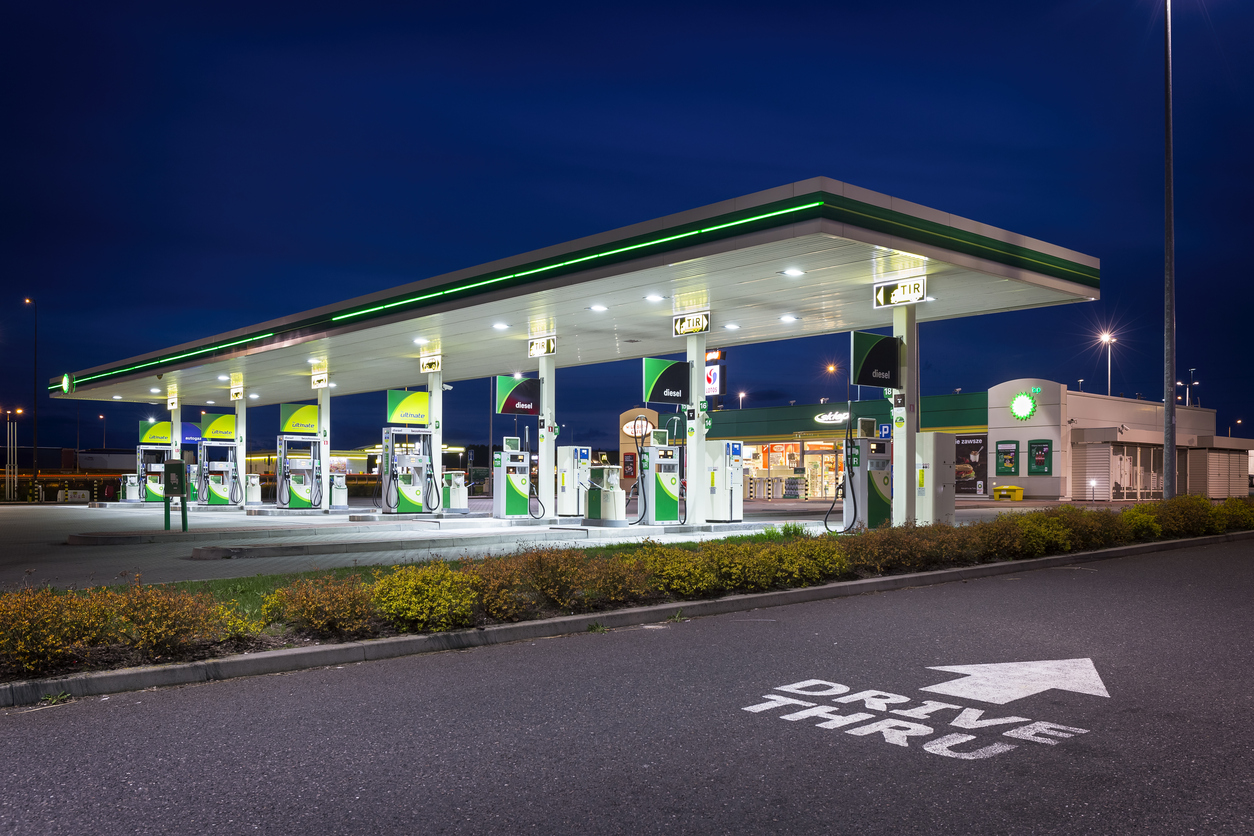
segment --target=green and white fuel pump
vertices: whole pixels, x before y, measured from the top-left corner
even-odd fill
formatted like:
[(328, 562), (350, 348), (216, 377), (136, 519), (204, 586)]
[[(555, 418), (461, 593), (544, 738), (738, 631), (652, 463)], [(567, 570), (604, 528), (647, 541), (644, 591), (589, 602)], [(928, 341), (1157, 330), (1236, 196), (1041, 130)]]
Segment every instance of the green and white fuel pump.
[(892, 521), (892, 454), (890, 441), (867, 438), (845, 438), (845, 493), (843, 501), (844, 530), (854, 530), (858, 525), (871, 530)]
[(432, 464), (432, 430), (418, 427), (384, 427), (382, 433), (381, 475), (382, 481), (382, 509), (385, 514), (431, 513), (441, 508), (440, 488), (433, 477)]
[(589, 484), (586, 497), (586, 513), (583, 521), (583, 525), (610, 527), (624, 527), (628, 525), (626, 518), (626, 494), (620, 485), (621, 467), (596, 464), (589, 467)]
[(530, 499), (529, 454), (522, 450), (520, 437), (503, 437), (502, 451), (493, 451), (493, 518), (513, 519), (530, 517)]
[(238, 462), (238, 446), (236, 442), (202, 440), (198, 444), (196, 477), (195, 481), (197, 502), (201, 505), (239, 505), (243, 500), (243, 485), (240, 478)]
[(136, 480), (132, 485), (128, 479), (124, 487), (124, 501), (137, 502), (159, 502), (164, 500), (165, 493), (163, 481), (164, 463), (167, 458), (178, 458), (181, 452), (179, 448), (168, 445), (141, 445), (137, 446), (136, 456), (137, 462)]
[(645, 446), (640, 454), (641, 501), (644, 505), (643, 521), (649, 525), (678, 524), (681, 487), (680, 456), (678, 446)]
[(587, 516), (586, 496), (589, 484), (591, 463), (591, 452), (589, 447), (565, 446), (557, 448), (557, 479), (556, 510), (557, 516)]
[(304, 509), (321, 507), (323, 492), (320, 466), (321, 444), (317, 437), (305, 434), (277, 436), (277, 471), (276, 504), (278, 508), (293, 509)]

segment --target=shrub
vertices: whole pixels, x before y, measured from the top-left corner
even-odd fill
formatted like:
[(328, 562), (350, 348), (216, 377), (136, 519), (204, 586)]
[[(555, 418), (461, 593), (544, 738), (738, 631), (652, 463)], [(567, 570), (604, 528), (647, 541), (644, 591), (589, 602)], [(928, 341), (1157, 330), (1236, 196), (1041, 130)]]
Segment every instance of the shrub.
[(1021, 557), (1032, 558), (1052, 554), (1066, 553), (1072, 550), (1071, 533), (1062, 520), (1046, 514), (1034, 512), (1018, 515), (1015, 520), (1022, 533), (1022, 544)]
[(873, 530), (860, 532), (847, 538), (845, 544), (845, 552), (851, 568), (874, 574), (881, 574), (917, 571), (927, 563), (926, 543), (917, 534), (918, 528), (912, 524), (896, 527), (883, 527)]
[(464, 564), (461, 571), (473, 580), (479, 593), (481, 606), (488, 616), (499, 621), (515, 621), (534, 616), (539, 610), (539, 597), (528, 583), (522, 560), (518, 554), (503, 557), (482, 559)]
[(717, 594), (724, 590), (717, 568), (708, 558), (703, 548), (693, 551), (669, 547), (665, 547), (647, 540), (640, 550), (639, 555), (650, 572), (657, 587), (663, 591), (682, 597), (705, 597)]
[(375, 614), (372, 587), (355, 574), (341, 579), (328, 575), (310, 579), (302, 579), (279, 589), (265, 598), (262, 609), (262, 618), (265, 623), (283, 622), (297, 630), (324, 637), (360, 637), (374, 632), (371, 622)]
[(804, 524), (797, 522), (786, 522), (781, 526), (780, 532), (785, 539), (808, 538), (811, 536), (807, 528)]
[(581, 602), (587, 557), (583, 550), (569, 549), (540, 549), (523, 553), (521, 558), (530, 586), (548, 603), (560, 609), (569, 610), (582, 609)]
[(219, 641), (228, 636), (232, 630), (225, 620), (226, 611), (211, 594), (187, 592), (168, 586), (144, 586), (137, 575), (135, 581), (124, 592), (116, 594), (117, 613), (121, 620), (120, 633), (124, 642), (150, 660), (184, 652), (195, 644)]
[(475, 577), (451, 570), (443, 561), (420, 566), (408, 566), (378, 580), (374, 586), (374, 602), (379, 612), (401, 631), (436, 631), (453, 629), (472, 625), (477, 598)]
[(849, 562), (844, 555), (840, 539), (834, 536), (808, 537), (777, 547), (779, 558), (779, 582), (785, 586), (807, 586), (838, 579), (850, 574)]
[(636, 601), (656, 592), (650, 581), (648, 570), (643, 561), (637, 558), (614, 555), (594, 558), (588, 561), (585, 570), (584, 582), (585, 603), (601, 602), (613, 605), (620, 605)]
[(1145, 541), (1156, 540), (1162, 537), (1163, 531), (1154, 514), (1145, 506), (1136, 505), (1125, 508), (1119, 515), (1131, 539), (1138, 541)]
[(113, 621), (112, 610), (106, 604), (107, 594), (104, 590), (83, 596), (43, 587), (28, 588), (0, 594), (0, 660), (22, 673), (43, 673), (74, 658), (86, 647), (108, 642), (112, 637)]
[(717, 585), (723, 590), (747, 592), (758, 592), (770, 589), (776, 585), (780, 570), (777, 543), (761, 544), (741, 542), (712, 541), (703, 544), (701, 551), (705, 560), (711, 565), (717, 576)]
[(1177, 497), (1148, 506), (1162, 529), (1163, 536), (1170, 539), (1200, 536), (1217, 533), (1221, 530), (1215, 516), (1212, 512), (1213, 506), (1207, 498), (1190, 494)]
[(1227, 499), (1213, 509), (1217, 527), (1224, 531), (1238, 531), (1254, 529), (1254, 505), (1249, 498), (1232, 497)]
[(1057, 519), (1069, 530), (1072, 547), (1076, 550), (1091, 550), (1105, 548), (1127, 542), (1131, 539), (1121, 514), (1113, 510), (1088, 510), (1069, 505), (1064, 505), (1042, 513)]
[(1015, 514), (1003, 513), (992, 520), (974, 523), (967, 527), (974, 539), (973, 549), (979, 561), (985, 562), (1015, 559), (1023, 555), (1023, 531), (1016, 521)]

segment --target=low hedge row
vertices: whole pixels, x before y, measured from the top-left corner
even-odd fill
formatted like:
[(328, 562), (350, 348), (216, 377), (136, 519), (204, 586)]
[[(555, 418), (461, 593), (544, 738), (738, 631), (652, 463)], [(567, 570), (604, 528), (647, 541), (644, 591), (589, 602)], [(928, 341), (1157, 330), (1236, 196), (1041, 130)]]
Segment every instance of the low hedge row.
[(374, 636), (386, 631), (425, 632), (456, 629), (490, 621), (517, 621), (558, 613), (587, 612), (653, 602), (813, 585), (838, 580), (1089, 550), (1162, 538), (1173, 539), (1254, 528), (1254, 505), (1248, 499), (1231, 499), (1217, 505), (1196, 496), (1114, 510), (1088, 510), (1066, 505), (1043, 511), (1001, 514), (993, 520), (955, 527), (944, 525), (889, 527), (842, 536), (809, 536), (800, 524), (759, 535), (676, 545), (651, 542), (617, 550), (535, 549), (504, 556), (447, 563), (441, 561), (376, 571), (372, 578), (326, 576), (297, 580), (266, 597), (259, 621), (250, 619), (230, 601), (219, 601), (206, 593), (134, 583), (124, 590), (97, 588), (64, 593), (50, 588), (25, 588), (0, 595), (0, 664), (24, 674), (40, 674), (102, 646), (125, 646), (149, 661), (169, 660), (208, 644), (247, 639), (272, 624), (304, 635), (339, 639)]

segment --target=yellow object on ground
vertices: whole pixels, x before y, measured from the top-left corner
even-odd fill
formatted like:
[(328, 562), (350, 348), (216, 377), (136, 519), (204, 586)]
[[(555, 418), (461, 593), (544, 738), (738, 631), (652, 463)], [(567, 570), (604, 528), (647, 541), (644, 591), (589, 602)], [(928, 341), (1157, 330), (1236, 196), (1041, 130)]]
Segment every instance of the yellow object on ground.
[(993, 492), (995, 500), (1000, 500), (1023, 501), (1023, 488), (1018, 486), (1012, 486), (1008, 485), (995, 487)]

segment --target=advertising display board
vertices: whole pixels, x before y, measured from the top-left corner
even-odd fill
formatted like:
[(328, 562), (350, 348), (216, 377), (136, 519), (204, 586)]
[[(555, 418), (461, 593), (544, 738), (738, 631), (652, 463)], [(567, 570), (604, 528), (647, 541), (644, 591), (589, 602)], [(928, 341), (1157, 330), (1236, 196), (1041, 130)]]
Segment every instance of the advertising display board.
[(1028, 440), (1027, 445), (1027, 457), (1028, 475), (1052, 475), (1052, 462), (1053, 442), (1049, 440)]
[(987, 434), (963, 434), (955, 436), (955, 493), (962, 495), (982, 495), (987, 493), (988, 471)]
[(997, 441), (995, 451), (996, 459), (995, 474), (999, 476), (1007, 475), (1012, 476), (1019, 476), (1019, 441)]
[(895, 337), (855, 331), (851, 335), (852, 381), (853, 385), (884, 387), (895, 389), (900, 389), (900, 341)]
[(705, 396), (722, 396), (726, 394), (725, 365), (719, 365), (709, 366), (705, 367)]
[(236, 430), (236, 414), (210, 415), (206, 414), (202, 420), (200, 426), (200, 435), (203, 440), (216, 441), (234, 441)]
[[(139, 423), (139, 445), (164, 445), (169, 446), (173, 444), (171, 437), (171, 421), (154, 422), (143, 421)], [(199, 443), (202, 439), (199, 425), (191, 422), (181, 422), (181, 437), (179, 443), (184, 444), (190, 444)]]
[(658, 403), (685, 404), (690, 403), (689, 388), (689, 364), (685, 361), (670, 361), (662, 359), (644, 358), (642, 363), (643, 379), (643, 399), (645, 403)]
[(319, 421), (318, 406), (301, 404), (280, 404), (280, 421), (279, 432), (283, 434), (300, 433), (317, 434)]
[(539, 415), (540, 383), (539, 378), (515, 378), (511, 376), (496, 376), (496, 414)]
[(392, 425), (417, 424), (425, 425), (429, 423), (430, 407), (430, 393), (425, 391), (413, 392), (398, 390), (387, 390), (387, 424)]

